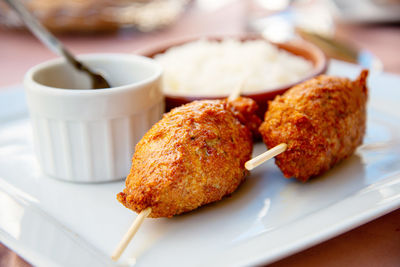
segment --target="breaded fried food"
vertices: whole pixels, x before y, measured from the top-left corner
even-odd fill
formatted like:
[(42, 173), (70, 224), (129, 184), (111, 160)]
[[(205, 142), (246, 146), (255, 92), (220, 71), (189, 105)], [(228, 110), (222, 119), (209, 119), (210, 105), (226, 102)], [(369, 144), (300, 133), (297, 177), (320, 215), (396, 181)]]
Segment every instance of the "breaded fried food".
[(257, 131), (261, 121), (255, 114), (256, 106), (254, 101), (244, 98), (239, 98), (231, 102), (220, 100), (196, 101), (174, 109), (168, 113), (148, 131), (137, 145), (132, 161), (131, 171), (126, 180), (126, 188), (117, 195), (117, 199), (128, 208), (139, 213), (150, 206), (152, 210), (149, 217), (169, 217), (196, 209), (201, 206), (218, 200), (231, 193), (240, 185), (247, 173), (243, 164), (250, 159), (252, 151), (252, 131)]
[(295, 86), (281, 96), (277, 96), (269, 105), (264, 121), (259, 129), (267, 147), (271, 148), (282, 143), (287, 143), (287, 150), (275, 158), (276, 163), (286, 177), (295, 177), (303, 182), (326, 171), (340, 161), (350, 156), (362, 142), (366, 127), (366, 105), (368, 92), (366, 82), (368, 71), (364, 69), (355, 81), (344, 78), (323, 75), (307, 81)]

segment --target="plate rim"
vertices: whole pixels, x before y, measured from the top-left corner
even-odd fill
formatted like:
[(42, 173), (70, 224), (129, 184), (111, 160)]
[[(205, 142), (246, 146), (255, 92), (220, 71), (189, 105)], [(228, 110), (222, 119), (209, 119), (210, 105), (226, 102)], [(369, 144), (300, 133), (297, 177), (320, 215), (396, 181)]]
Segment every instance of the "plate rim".
[[(318, 234), (310, 240), (308, 239), (303, 239), (290, 246), (284, 250), (277, 251), (277, 252), (260, 255), (256, 258), (252, 258), (242, 262), (238, 262), (237, 266), (261, 264), (266, 264), (271, 263), (320, 243), (351, 230), (399, 208), (400, 208), (400, 198), (398, 198), (368, 212), (364, 211), (358, 218), (354, 219), (350, 218), (342, 222), (340, 227), (327, 227), (323, 232)], [(42, 257), (37, 256), (35, 252), (31, 252), (27, 249), (24, 248), (23, 244), (18, 244), (18, 241), (14, 242), (9, 238), (8, 239), (6, 234), (1, 227), (0, 230), (0, 240), (5, 245), (9, 247), (23, 257), (29, 262), (34, 262)], [(0, 96), (4, 96), (3, 92), (23, 91), (22, 85), (13, 85), (0, 88)], [(391, 176), (396, 176), (398, 180), (400, 176), (400, 171), (399, 173), (392, 173)], [(15, 198), (16, 197), (5, 190), (2, 191), (5, 192), (11, 197)], [(386, 113), (386, 111), (379, 110), (379, 112)], [(53, 217), (54, 216), (45, 212), (49, 216)], [(400, 191), (396, 194), (400, 197)], [(376, 185), (376, 183), (374, 183), (369, 186)], [(370, 186), (360, 189), (363, 190)], [(389, 114), (393, 116), (398, 114)], [(10, 121), (15, 120), (12, 117)], [(395, 76), (400, 78), (398, 75), (393, 75)], [(0, 180), (4, 180), (1, 176)], [(46, 260), (45, 255), (43, 260)], [(387, 178), (383, 178), (381, 181)]]

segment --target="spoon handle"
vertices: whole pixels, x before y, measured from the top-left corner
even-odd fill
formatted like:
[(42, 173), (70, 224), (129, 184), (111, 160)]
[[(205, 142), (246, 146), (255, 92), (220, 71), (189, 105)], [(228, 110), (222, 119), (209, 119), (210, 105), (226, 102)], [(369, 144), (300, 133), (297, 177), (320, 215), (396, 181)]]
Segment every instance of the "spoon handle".
[(21, 19), (25, 24), (35, 35), (38, 38), (51, 50), (55, 53), (61, 56), (65, 56), (65, 52), (66, 53), (70, 54), (66, 49), (61, 42), (60, 42), (45, 28), (40, 24), (37, 20), (24, 6), (19, 0), (3, 0), (16, 11)]
[(50, 50), (59, 55), (65, 58), (70, 63), (78, 70), (85, 72), (89, 75), (92, 81), (92, 85), (93, 89), (108, 88), (112, 87), (110, 85), (103, 76), (90, 70), (88, 67), (76, 59), (64, 46), (59, 40), (44, 27), (42, 25), (24, 6), (21, 1), (17, 0), (4, 0), (19, 16), (21, 19), (34, 35), (46, 45)]

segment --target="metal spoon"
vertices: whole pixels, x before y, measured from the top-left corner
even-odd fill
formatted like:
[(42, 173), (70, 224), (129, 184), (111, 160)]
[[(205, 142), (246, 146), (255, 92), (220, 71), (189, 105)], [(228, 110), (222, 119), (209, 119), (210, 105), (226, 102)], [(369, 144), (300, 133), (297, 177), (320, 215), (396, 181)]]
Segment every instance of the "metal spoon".
[(90, 76), (92, 83), (92, 88), (95, 89), (110, 88), (110, 85), (103, 76), (98, 73), (94, 72), (81, 62), (76, 59), (64, 46), (60, 41), (45, 28), (41, 25), (39, 21), (29, 12), (19, 0), (4, 0), (12, 9), (16, 11), (20, 18), (35, 36), (39, 39), (51, 50), (55, 53), (63, 57), (78, 70), (85, 72)]

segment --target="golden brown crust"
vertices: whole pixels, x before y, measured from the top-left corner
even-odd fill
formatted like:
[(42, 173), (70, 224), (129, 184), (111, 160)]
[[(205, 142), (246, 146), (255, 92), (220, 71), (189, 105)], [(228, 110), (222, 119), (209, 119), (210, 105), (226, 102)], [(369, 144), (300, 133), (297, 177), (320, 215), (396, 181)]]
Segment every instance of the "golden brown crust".
[(250, 131), (247, 127), (241, 124), (229, 107), (226, 99), (225, 100), (196, 101), (174, 109), (164, 115), (163, 119), (153, 126), (136, 146), (136, 150), (132, 160), (132, 169), (126, 180), (126, 188), (117, 195), (118, 200), (128, 208), (138, 212), (148, 207), (153, 208), (150, 217), (168, 217), (195, 209), (202, 205), (219, 200), (226, 195), (232, 193), (243, 180), (246, 174), (244, 163), (250, 159), (252, 150), (252, 139)]
[(261, 124), (261, 119), (257, 115), (258, 107), (255, 101), (249, 98), (243, 97), (239, 97), (234, 100), (228, 102), (228, 106), (234, 114), (237, 119), (251, 131), (253, 135), (253, 139), (260, 138), (260, 134), (258, 129)]
[(269, 149), (281, 143), (288, 144), (287, 151), (277, 156), (275, 161), (286, 177), (295, 177), (302, 181), (307, 181), (310, 177), (321, 174), (343, 159), (351, 155), (362, 142), (366, 126), (366, 107), (367, 95), (366, 78), (369, 71), (363, 70), (355, 82), (348, 79), (323, 75), (300, 84), (294, 87), (281, 96), (277, 96), (269, 105), (268, 110), (265, 115), (265, 119), (260, 128), (263, 139)]

